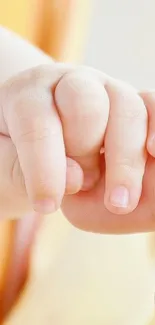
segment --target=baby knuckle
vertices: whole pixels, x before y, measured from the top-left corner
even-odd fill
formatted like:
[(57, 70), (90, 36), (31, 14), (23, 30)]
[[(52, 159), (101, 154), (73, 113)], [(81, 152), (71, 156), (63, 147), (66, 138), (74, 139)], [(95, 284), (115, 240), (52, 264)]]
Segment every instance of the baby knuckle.
[(26, 143), (27, 142), (36, 142), (41, 141), (45, 139), (49, 138), (51, 132), (49, 128), (47, 127), (43, 127), (41, 128), (37, 128), (31, 129), (26, 131), (26, 130), (21, 132), (18, 138), (18, 142)]
[(16, 77), (13, 77), (4, 83), (3, 88), (4, 97), (3, 95), (4, 103), (12, 101), (14, 99), (16, 100), (20, 96), (24, 94), (32, 96), (33, 91), (31, 90), (33, 89), (37, 89), (37, 87), (41, 88), (40, 87), (43, 82), (42, 81), (46, 75), (47, 71), (47, 67), (43, 65), (24, 71), (20, 72)]
[[(144, 104), (140, 97), (136, 96), (132, 100), (132, 97), (127, 99), (125, 104), (126, 106), (126, 110), (124, 112), (122, 111), (123, 116), (128, 119), (133, 120), (146, 120), (147, 116), (147, 112)], [(122, 102), (126, 100), (122, 99)]]

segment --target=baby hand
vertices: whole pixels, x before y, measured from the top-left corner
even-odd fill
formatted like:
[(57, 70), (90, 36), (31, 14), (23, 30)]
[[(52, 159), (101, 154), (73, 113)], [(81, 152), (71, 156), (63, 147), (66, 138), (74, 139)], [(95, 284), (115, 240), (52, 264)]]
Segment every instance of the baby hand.
[[(51, 213), (62, 205), (65, 213), (69, 216), (81, 211), (84, 200), (89, 201), (88, 208), (83, 210), (84, 217), (90, 217), (93, 210), (92, 205), (96, 205), (96, 214), (100, 213), (99, 209), (102, 204), (111, 212), (117, 214), (127, 214), (137, 207), (142, 192), (142, 183), (147, 155), (145, 147), (147, 132), (147, 112), (143, 101), (135, 89), (92, 69), (80, 67), (73, 67), (60, 64), (55, 64), (50, 66), (47, 65), (23, 72), (0, 87), (0, 146), (1, 150), (0, 169), (1, 182), (0, 187), (0, 198), (1, 216), (14, 217), (28, 212), (31, 208), (40, 213)], [(104, 155), (100, 154), (104, 147)], [(72, 196), (68, 194), (79, 193)]]

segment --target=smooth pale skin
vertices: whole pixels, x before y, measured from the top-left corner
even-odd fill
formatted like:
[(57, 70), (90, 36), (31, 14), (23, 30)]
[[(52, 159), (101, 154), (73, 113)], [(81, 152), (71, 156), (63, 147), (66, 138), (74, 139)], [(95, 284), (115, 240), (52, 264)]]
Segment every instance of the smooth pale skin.
[[(70, 225), (62, 215), (57, 212), (53, 215), (45, 218), (32, 250), (30, 268), (30, 274), (25, 291), (21, 297), (19, 303), (13, 310), (5, 324), (54, 324), (59, 325), (84, 324), (94, 325), (92, 324), (121, 325), (127, 324), (138, 325), (149, 324), (153, 315), (154, 302), (153, 298), (154, 288), (154, 255), (151, 249), (154, 243), (152, 234), (131, 235), (129, 236), (95, 235), (77, 230)], [(99, 219), (100, 221), (101, 231), (120, 232), (124, 229), (128, 231), (134, 230), (134, 220), (135, 222), (135, 231), (139, 227), (140, 231), (150, 228), (153, 222), (152, 217), (153, 198), (150, 193), (151, 189), (148, 184), (152, 186), (153, 160), (150, 160), (152, 164), (146, 176), (145, 191), (146, 189), (146, 202), (140, 203), (140, 207), (131, 215), (113, 215), (105, 209), (102, 201), (102, 206), (93, 204), (92, 217), (81, 222), (83, 215), (79, 215), (79, 219), (74, 215), (72, 221), (82, 227), (99, 231)], [(7, 60), (7, 53), (10, 65), (8, 70), (2, 65), (2, 81), (21, 70), (34, 65), (49, 62), (48, 58), (29, 45), (11, 35), (5, 38), (2, 30), (2, 36), (5, 41), (6, 53), (2, 52), (3, 62)], [(81, 204), (85, 207), (88, 200), (92, 201), (92, 197), (82, 198), (78, 196), (67, 198), (63, 208), (71, 219), (65, 204), (70, 208), (73, 203), (79, 207), (79, 203), (73, 200), (81, 200)], [(61, 89), (63, 78), (57, 91), (57, 95), (60, 101)], [(144, 156), (140, 152), (143, 168), (145, 161)], [(131, 209), (135, 209), (135, 204), (135, 200)], [(138, 178), (138, 185), (142, 176)], [(144, 215), (148, 211), (148, 218)], [(144, 207), (144, 211), (141, 217), (141, 212)], [(115, 222), (118, 217), (118, 226)], [(141, 100), (139, 104), (143, 106)], [(103, 212), (105, 212), (105, 221), (104, 217)], [(106, 221), (109, 217), (110, 222)]]
[[(0, 140), (1, 146), (0, 175), (1, 179), (0, 190), (0, 217), (15, 218), (34, 210), (39, 213), (44, 214), (52, 213), (61, 206), (64, 213), (71, 223), (85, 230), (104, 233), (119, 233), (138, 232), (154, 230), (154, 159), (147, 155), (146, 147), (148, 120), (147, 110), (144, 104), (147, 100), (148, 111), (153, 111), (154, 101), (148, 101), (152, 94), (145, 94), (144, 102), (135, 89), (98, 71), (89, 68), (69, 66), (62, 64), (53, 63), (40, 66), (24, 72), (10, 79), (0, 87)], [(101, 145), (105, 147), (105, 155), (100, 156)], [(155, 130), (150, 129), (149, 143)], [(75, 195), (63, 195), (77, 193), (82, 186), (83, 190)], [(3, 49), (2, 53), (5, 57), (5, 63), (7, 56)], [(47, 63), (51, 62), (48, 57)]]

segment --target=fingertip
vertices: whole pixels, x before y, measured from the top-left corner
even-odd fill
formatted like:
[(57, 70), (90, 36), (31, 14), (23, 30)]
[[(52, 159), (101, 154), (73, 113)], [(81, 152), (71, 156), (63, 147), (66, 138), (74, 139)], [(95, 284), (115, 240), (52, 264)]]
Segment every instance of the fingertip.
[(101, 174), (100, 170), (96, 168), (96, 170), (88, 171), (83, 171), (81, 167), (77, 162), (70, 158), (67, 158), (67, 170), (66, 185), (65, 194), (67, 195), (71, 194), (75, 194), (79, 192), (80, 190), (83, 191), (88, 191), (94, 188), (98, 181), (99, 181)]
[(139, 202), (141, 191), (139, 188), (130, 190), (125, 186), (120, 185), (111, 190), (111, 192), (105, 193), (105, 195), (104, 202), (107, 209), (111, 212), (115, 214), (128, 214), (134, 211), (136, 208)]
[(83, 173), (82, 169), (78, 163), (72, 159), (71, 158), (67, 158), (67, 170), (66, 181), (66, 185), (65, 194), (68, 195), (77, 193), (80, 191), (83, 184)]
[(134, 207), (130, 208), (132, 207), (120, 207), (109, 204), (109, 203), (107, 204), (105, 200), (105, 206), (106, 208), (109, 212), (114, 214), (115, 215), (127, 215), (131, 213), (136, 209), (137, 205), (133, 208)]

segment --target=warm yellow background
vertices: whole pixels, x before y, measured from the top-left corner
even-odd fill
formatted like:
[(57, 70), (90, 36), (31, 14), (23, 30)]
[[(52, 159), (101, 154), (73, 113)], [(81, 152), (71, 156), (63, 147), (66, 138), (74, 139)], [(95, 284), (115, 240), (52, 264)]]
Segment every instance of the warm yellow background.
[(0, 0), (0, 24), (5, 26), (11, 29), (30, 41), (58, 60), (76, 61), (81, 57), (83, 41), (86, 40), (84, 36), (87, 29), (90, 10), (91, 0), (4, 0)]
[(36, 26), (36, 19), (34, 19), (38, 16), (39, 10), (37, 7), (37, 4), (39, 8), (39, 2), (41, 3), (41, 1), (33, 0), (5, 0), (0, 0), (0, 24), (1, 24), (13, 30), (24, 37), (33, 42), (37, 41), (36, 40), (35, 30)]

